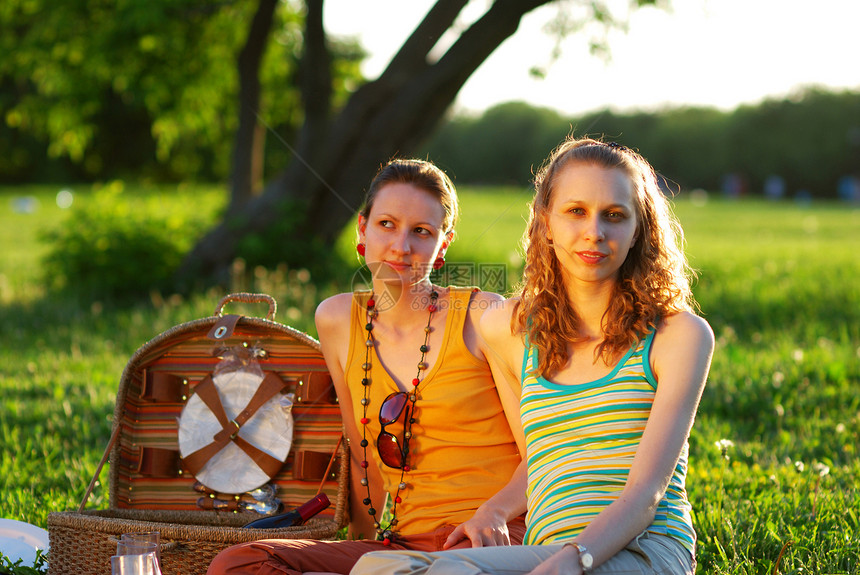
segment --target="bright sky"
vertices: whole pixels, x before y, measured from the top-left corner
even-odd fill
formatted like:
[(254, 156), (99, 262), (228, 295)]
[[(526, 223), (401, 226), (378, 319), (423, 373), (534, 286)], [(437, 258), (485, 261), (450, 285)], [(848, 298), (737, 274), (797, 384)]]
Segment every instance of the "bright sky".
[[(480, 111), (500, 102), (519, 100), (572, 115), (609, 107), (617, 110), (654, 109), (662, 105), (706, 105), (728, 110), (742, 103), (755, 103), (768, 96), (788, 96), (797, 86), (815, 84), (832, 89), (860, 90), (860, 68), (855, 61), (860, 54), (860, 2), (849, 0), (673, 0), (669, 11), (646, 7), (630, 13), (629, 32), (613, 32), (609, 37), (611, 55), (608, 61), (589, 54), (587, 34), (574, 33), (563, 42), (561, 58), (552, 65), (544, 81), (529, 76), (532, 66), (546, 66), (550, 60), (554, 42), (542, 28), (559, 13), (556, 5), (545, 6), (525, 16), (517, 33), (500, 46), (466, 83), (456, 102), (461, 109)], [(432, 4), (433, 0), (329, 0), (326, 4), (326, 25), (330, 34), (357, 36), (371, 55), (363, 70), (368, 77), (376, 77)], [(477, 17), (490, 0), (472, 0), (462, 16), (464, 24)], [(629, 0), (606, 0), (623, 14)]]

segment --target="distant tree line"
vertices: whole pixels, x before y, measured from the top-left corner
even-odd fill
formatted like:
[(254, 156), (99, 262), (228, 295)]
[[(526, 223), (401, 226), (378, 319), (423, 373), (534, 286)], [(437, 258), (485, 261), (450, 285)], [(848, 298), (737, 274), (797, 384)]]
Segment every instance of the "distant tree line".
[[(754, 195), (763, 195), (768, 178), (779, 177), (786, 198), (802, 194), (820, 198), (836, 198), (841, 180), (848, 176), (860, 182), (860, 92), (807, 88), (785, 99), (772, 99), (726, 112), (711, 108), (693, 107), (668, 108), (654, 112), (617, 113), (607, 109), (571, 119), (553, 110), (516, 102), (501, 104), (478, 115), (455, 114), (446, 119), (415, 155), (428, 157), (443, 166), (459, 184), (529, 185), (542, 160), (567, 134), (599, 136), (637, 149), (654, 164), (670, 190), (684, 192), (698, 188)], [(63, 183), (137, 177), (166, 182), (183, 180), (224, 181), (228, 164), (225, 160), (231, 143), (221, 127), (222, 139), (196, 139), (185, 148), (177, 142), (171, 155), (159, 155), (149, 120), (133, 106), (116, 101), (103, 112), (101, 133), (109, 136), (94, 146), (95, 154), (104, 153), (103, 161), (93, 162), (86, 153), (79, 158), (49, 153), (50, 144), (36, 131), (17, 130), (6, 122), (0, 129), (0, 183), (56, 182)], [(275, 143), (267, 148), (267, 161), (290, 152)], [(8, 85), (0, 87), (0, 95), (11, 96)]]
[(823, 198), (836, 197), (840, 180), (846, 177), (860, 178), (860, 93), (847, 91), (837, 92), (809, 87), (783, 100), (770, 99), (756, 105), (746, 105), (729, 112), (708, 108), (687, 107), (671, 108), (657, 112), (620, 114), (607, 110), (567, 119), (555, 111), (514, 102), (498, 105), (477, 116), (455, 116), (443, 125), (423, 149), (423, 154), (443, 165), (460, 184), (482, 183), (527, 185), (543, 159), (567, 134), (599, 136), (637, 149), (651, 161), (673, 191), (689, 191), (696, 188), (731, 193), (762, 194), (769, 179), (779, 178), (785, 198), (800, 194)]

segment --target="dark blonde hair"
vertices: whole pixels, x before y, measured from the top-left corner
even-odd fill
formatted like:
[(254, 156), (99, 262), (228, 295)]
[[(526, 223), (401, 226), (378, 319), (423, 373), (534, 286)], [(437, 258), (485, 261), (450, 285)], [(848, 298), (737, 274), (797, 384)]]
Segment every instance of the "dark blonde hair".
[(452, 232), (459, 218), (459, 209), (457, 193), (453, 183), (445, 172), (429, 161), (417, 159), (394, 159), (382, 166), (372, 181), (366, 195), (363, 208), (359, 212), (364, 218), (368, 218), (376, 197), (380, 189), (386, 185), (393, 183), (411, 184), (431, 193), (437, 197), (444, 211), (442, 226), (442, 232), (446, 234)]
[(537, 372), (550, 378), (569, 361), (568, 343), (581, 341), (580, 321), (567, 294), (561, 267), (547, 238), (547, 218), (556, 182), (564, 169), (575, 163), (620, 170), (628, 176), (633, 184), (635, 213), (637, 225), (636, 239), (619, 271), (615, 292), (602, 319), (603, 339), (595, 351), (595, 359), (601, 356), (607, 364), (626, 351), (655, 326), (658, 318), (695, 308), (690, 286), (692, 274), (682, 249), (683, 233), (658, 185), (655, 171), (642, 156), (626, 147), (587, 138), (579, 139), (569, 138), (552, 152), (535, 178), (535, 196), (531, 205), (529, 224), (523, 239), (526, 259), (519, 300), (512, 319), (512, 330), (528, 335), (529, 343), (537, 348), (539, 361)]

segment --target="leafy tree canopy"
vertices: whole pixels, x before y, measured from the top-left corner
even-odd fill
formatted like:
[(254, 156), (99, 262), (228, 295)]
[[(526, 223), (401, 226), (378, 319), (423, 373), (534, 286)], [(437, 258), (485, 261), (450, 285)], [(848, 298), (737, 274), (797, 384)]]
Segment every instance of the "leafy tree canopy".
[[(0, 8), (0, 49), (5, 55), (0, 61), (0, 108), (6, 128), (47, 142), (47, 152), (52, 158), (65, 157), (83, 168), (82, 178), (113, 176), (117, 166), (172, 178), (224, 178), (229, 171), (232, 138), (237, 126), (236, 61), (258, 2), (251, 0), (211, 2), (199, 0), (81, 0), (7, 0)], [(265, 95), (260, 112), (269, 126), (289, 134), (300, 125), (302, 114), (298, 92), (293, 86), (302, 45), (303, 3), (279, 1), (260, 76)], [(365, 53), (353, 42), (334, 42), (335, 61), (333, 87), (341, 103), (346, 97), (345, 85), (359, 82), (359, 64)], [(273, 148), (272, 163), (283, 163)], [(5, 172), (15, 174), (15, 166), (7, 164)]]

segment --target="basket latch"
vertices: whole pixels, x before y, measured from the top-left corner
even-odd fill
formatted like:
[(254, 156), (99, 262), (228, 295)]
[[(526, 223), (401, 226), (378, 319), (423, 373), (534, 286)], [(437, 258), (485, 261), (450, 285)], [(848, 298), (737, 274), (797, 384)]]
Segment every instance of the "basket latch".
[(219, 341), (224, 340), (232, 336), (233, 333), (238, 322), (242, 317), (241, 315), (229, 314), (220, 317), (215, 323), (207, 334), (207, 338)]

